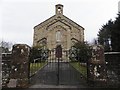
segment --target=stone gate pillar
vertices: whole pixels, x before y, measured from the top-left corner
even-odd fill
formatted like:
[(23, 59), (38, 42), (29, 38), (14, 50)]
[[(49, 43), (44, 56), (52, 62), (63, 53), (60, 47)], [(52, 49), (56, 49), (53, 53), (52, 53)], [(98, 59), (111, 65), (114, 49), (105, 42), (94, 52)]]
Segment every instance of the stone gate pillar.
[(88, 76), (88, 82), (89, 84), (93, 84), (98, 86), (102, 86), (105, 85), (106, 81), (107, 78), (105, 77), (107, 76), (106, 73), (107, 75), (106, 70), (105, 60), (104, 53), (104, 48), (100, 45), (95, 45), (91, 47), (92, 51), (92, 56), (90, 60), (88, 62), (88, 71), (87, 76), (88, 74), (87, 78)]
[(22, 87), (23, 88), (27, 86), (28, 85), (29, 71), (29, 59), (30, 47), (28, 45), (24, 44), (17, 44), (13, 45), (12, 53), (11, 66), (10, 83), (9, 81), (8, 86), (9, 87)]

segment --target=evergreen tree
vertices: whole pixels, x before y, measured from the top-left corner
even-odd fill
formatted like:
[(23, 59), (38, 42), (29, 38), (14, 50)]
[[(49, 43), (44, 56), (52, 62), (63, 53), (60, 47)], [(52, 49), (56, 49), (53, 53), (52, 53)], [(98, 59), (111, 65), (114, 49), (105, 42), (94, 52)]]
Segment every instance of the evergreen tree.
[(120, 14), (119, 12), (118, 16), (115, 21), (109, 20), (107, 24), (106, 22), (105, 26), (104, 24), (98, 33), (98, 40), (99, 44), (103, 45), (105, 49), (105, 51), (112, 51), (110, 50), (115, 51), (120, 51), (120, 42), (119, 44), (120, 36)]
[(114, 22), (113, 28), (111, 32), (111, 42), (112, 50), (115, 51), (120, 51), (120, 42), (119, 44), (120, 36), (120, 14), (119, 12), (118, 16)]
[(90, 47), (86, 42), (82, 43), (83, 42), (77, 42), (79, 43), (75, 43), (73, 47), (77, 48), (76, 49), (76, 58), (78, 61), (86, 63), (87, 61), (87, 59), (88, 61), (91, 56), (91, 51)]

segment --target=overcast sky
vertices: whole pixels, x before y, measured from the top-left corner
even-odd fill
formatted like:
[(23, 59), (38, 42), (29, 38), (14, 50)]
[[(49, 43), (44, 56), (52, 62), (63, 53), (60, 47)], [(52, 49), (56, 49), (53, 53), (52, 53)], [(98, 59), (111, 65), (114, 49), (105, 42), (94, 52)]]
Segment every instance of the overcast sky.
[(55, 5), (58, 4), (62, 4), (64, 5), (63, 14), (77, 23), (85, 28), (85, 40), (89, 41), (90, 42), (95, 38), (97, 37), (97, 34), (102, 25), (106, 23), (107, 21), (111, 19), (114, 20), (116, 16), (117, 18), (118, 8), (118, 1), (120, 0), (1, 0), (0, 3), (0, 40), (9, 41), (9, 42), (18, 43), (23, 43), (27, 44), (31, 46), (33, 41), (33, 27), (44, 21), (55, 14)]

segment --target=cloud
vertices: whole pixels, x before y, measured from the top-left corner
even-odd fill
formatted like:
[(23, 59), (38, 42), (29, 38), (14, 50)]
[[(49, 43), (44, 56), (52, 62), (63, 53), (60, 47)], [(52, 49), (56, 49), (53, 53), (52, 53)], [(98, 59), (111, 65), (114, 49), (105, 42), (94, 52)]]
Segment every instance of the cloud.
[[(116, 17), (117, 11), (118, 9), (117, 4), (118, 6), (118, 1), (112, 0), (71, 0), (53, 0), (55, 1), (49, 0), (3, 0), (0, 7), (2, 7), (1, 11), (0, 9), (1, 14), (0, 14), (2, 21), (2, 26), (0, 26), (2, 28), (0, 32), (0, 38), (2, 38), (5, 40), (14, 42), (19, 43), (26, 43), (32, 45), (33, 37), (33, 27), (38, 24), (42, 22), (55, 14), (55, 5), (59, 3), (60, 3), (64, 5), (64, 15), (71, 19), (85, 28), (85, 40), (91, 41), (93, 38), (97, 37), (97, 34), (98, 30), (102, 27), (100, 26), (104, 24), (110, 19)], [(2, 31), (2, 36), (1, 34)]]

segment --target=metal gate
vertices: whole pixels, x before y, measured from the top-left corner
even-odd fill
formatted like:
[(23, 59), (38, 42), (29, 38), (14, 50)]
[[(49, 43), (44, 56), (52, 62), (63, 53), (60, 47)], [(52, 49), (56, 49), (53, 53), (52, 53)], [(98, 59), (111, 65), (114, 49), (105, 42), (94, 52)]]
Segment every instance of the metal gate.
[[(81, 85), (79, 84), (84, 83), (86, 82), (84, 78), (83, 79), (81, 73), (78, 72), (70, 63), (69, 54), (69, 50), (63, 50), (61, 46), (59, 45), (57, 46), (56, 47), (56, 48), (52, 50), (49, 50), (48, 53), (44, 53), (47, 54), (48, 54), (49, 58), (48, 56), (45, 62), (45, 63), (42, 68), (37, 71), (39, 72), (37, 72), (32, 76), (31, 80), (31, 84), (49, 85)], [(44, 52), (47, 52), (45, 49)], [(37, 67), (37, 64), (36, 65)]]

